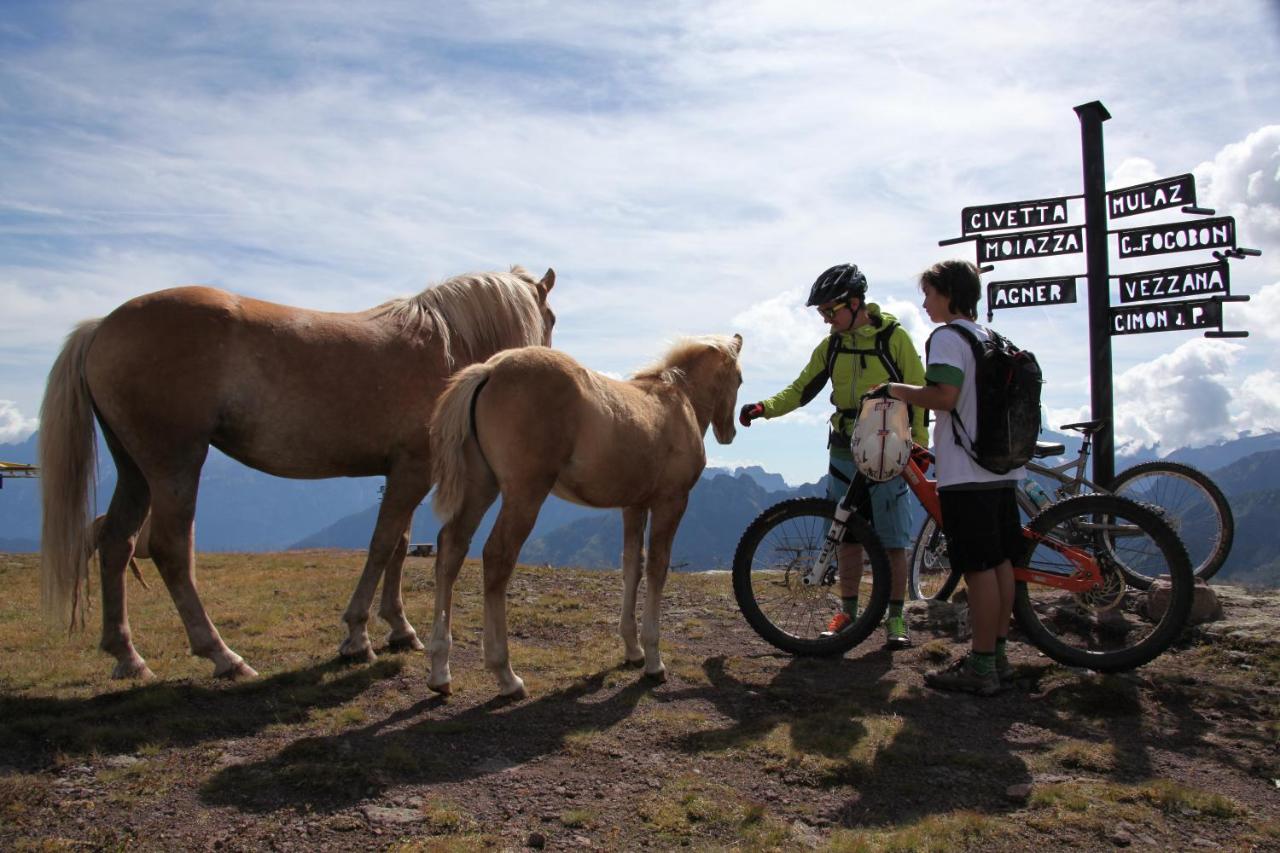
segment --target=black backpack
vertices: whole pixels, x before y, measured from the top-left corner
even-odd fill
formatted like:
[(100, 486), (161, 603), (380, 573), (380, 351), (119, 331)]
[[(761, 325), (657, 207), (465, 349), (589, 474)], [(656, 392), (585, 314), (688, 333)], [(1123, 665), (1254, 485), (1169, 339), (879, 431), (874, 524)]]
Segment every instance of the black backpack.
[[(1034, 354), (1018, 347), (994, 331), (988, 330), (989, 340), (984, 343), (969, 329), (957, 322), (941, 327), (956, 330), (969, 342), (974, 355), (977, 424), (976, 439), (961, 421), (958, 412), (953, 411), (951, 421), (956, 443), (968, 453), (978, 465), (996, 474), (1003, 474), (1023, 465), (1032, 458), (1041, 428), (1040, 406), (1042, 373)], [(932, 334), (926, 346), (926, 358), (932, 339)], [(968, 441), (961, 441), (961, 431)]]

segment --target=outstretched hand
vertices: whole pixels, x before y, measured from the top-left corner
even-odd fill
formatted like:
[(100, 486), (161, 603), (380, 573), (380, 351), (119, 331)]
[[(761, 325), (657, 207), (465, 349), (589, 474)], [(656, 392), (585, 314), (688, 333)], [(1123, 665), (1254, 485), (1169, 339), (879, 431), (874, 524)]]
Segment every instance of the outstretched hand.
[(764, 409), (761, 403), (757, 402), (743, 405), (740, 410), (739, 415), (739, 422), (744, 427), (750, 427), (752, 421), (764, 415)]
[(890, 399), (891, 397), (889, 390), (891, 384), (887, 382), (874, 387), (863, 394), (861, 400), (864, 401), (868, 399)]

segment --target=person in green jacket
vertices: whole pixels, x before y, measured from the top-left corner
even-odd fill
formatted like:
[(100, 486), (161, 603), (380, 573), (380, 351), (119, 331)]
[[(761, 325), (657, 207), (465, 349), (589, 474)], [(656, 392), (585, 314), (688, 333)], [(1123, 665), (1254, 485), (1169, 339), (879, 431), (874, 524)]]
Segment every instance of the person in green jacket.
[[(838, 502), (856, 472), (850, 448), (852, 429), (862, 395), (886, 381), (923, 384), (925, 369), (907, 331), (875, 304), (866, 302), (867, 279), (855, 264), (840, 264), (825, 271), (814, 281), (806, 306), (816, 307), (832, 332), (818, 344), (797, 379), (779, 393), (762, 401), (742, 406), (738, 420), (748, 428), (754, 419), (780, 417), (813, 400), (831, 382), (834, 412), (830, 420), (828, 498)], [(858, 508), (863, 514), (869, 512), (874, 527), (887, 552), (892, 570), (889, 613), (886, 625), (886, 645), (895, 649), (912, 645), (903, 612), (908, 572), (908, 549), (911, 544), (909, 489), (900, 477), (883, 483), (871, 484), (869, 505)], [(839, 581), (843, 610), (830, 621), (829, 631), (839, 631), (856, 619), (863, 560), (862, 547), (843, 543), (838, 553)], [(927, 447), (928, 439), (924, 409), (912, 409), (912, 440)]]

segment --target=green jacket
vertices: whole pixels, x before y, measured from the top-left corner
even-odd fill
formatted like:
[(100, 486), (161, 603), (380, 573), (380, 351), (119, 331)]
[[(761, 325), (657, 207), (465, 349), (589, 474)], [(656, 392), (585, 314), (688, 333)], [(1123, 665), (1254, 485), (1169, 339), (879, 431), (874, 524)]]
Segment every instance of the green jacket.
[[(883, 319), (881, 325), (869, 324), (835, 336), (838, 348), (828, 372), (828, 362), (832, 338), (825, 338), (818, 344), (800, 375), (783, 390), (762, 402), (765, 418), (779, 417), (809, 403), (830, 381), (832, 386), (831, 401), (836, 409), (831, 418), (831, 429), (845, 436), (850, 436), (858, 402), (862, 395), (875, 386), (890, 380), (890, 375), (875, 351), (877, 334), (896, 319), (891, 315), (881, 313), (878, 305), (868, 304), (869, 315)], [(924, 367), (909, 335), (901, 326), (897, 326), (888, 339), (888, 354), (901, 373), (901, 381), (913, 385), (925, 385)], [(925, 411), (919, 407), (912, 407), (912, 438), (919, 444), (928, 446), (928, 432), (925, 423)], [(845, 350), (855, 350), (866, 351), (856, 354)]]

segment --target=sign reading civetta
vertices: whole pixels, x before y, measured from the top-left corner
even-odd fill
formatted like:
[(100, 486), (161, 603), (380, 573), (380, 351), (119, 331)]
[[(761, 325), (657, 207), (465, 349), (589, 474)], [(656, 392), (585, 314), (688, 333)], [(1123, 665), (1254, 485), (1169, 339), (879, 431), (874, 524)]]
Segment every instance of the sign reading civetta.
[(978, 256), (981, 263), (1078, 253), (1083, 251), (1083, 230), (1080, 226), (1011, 233), (990, 236), (980, 235), (977, 239)]
[(1076, 287), (1076, 277), (1051, 277), (1045, 278), (989, 282), (987, 286), (987, 302), (989, 309), (1024, 307), (1073, 303), (1077, 302)]
[(1054, 226), (1064, 226), (1068, 223), (1067, 197), (1055, 198), (966, 207), (962, 211), (962, 235), (968, 236), (982, 232)]
[(1236, 240), (1235, 223), (1233, 217), (1218, 217), (1193, 221), (1168, 223), (1114, 231), (1118, 239), (1119, 258), (1127, 258), (1174, 252), (1235, 247)]
[(1121, 335), (1207, 328), (1220, 328), (1222, 323), (1222, 308), (1219, 299), (1205, 299), (1115, 307), (1110, 308), (1111, 335)]
[(1189, 296), (1202, 296), (1218, 294), (1230, 294), (1229, 265), (1223, 260), (1213, 263), (1169, 268), (1119, 275), (1119, 294), (1121, 303), (1128, 303)]
[(1108, 214), (1112, 219), (1170, 208), (1196, 204), (1195, 177), (1189, 173), (1120, 189), (1106, 192)]

